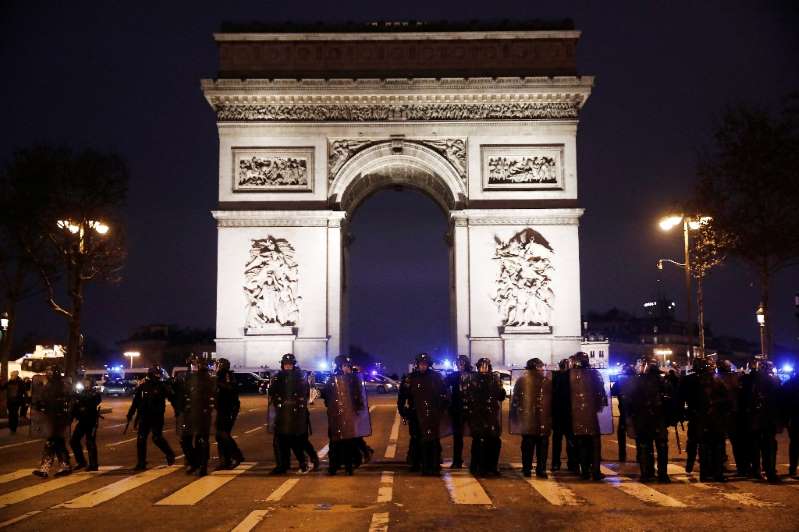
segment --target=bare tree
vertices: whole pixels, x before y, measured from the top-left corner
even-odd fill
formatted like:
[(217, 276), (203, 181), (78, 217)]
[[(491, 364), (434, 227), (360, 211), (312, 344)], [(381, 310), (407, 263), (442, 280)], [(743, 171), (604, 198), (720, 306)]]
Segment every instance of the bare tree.
[(703, 212), (713, 217), (713, 225), (718, 232), (729, 235), (728, 252), (748, 265), (758, 279), (762, 306), (764, 313), (764, 355), (768, 356), (771, 343), (769, 308), (769, 283), (775, 273), (796, 263), (799, 256), (799, 218), (797, 211), (799, 200), (799, 115), (796, 111), (796, 96), (792, 96), (776, 117), (766, 109), (747, 104), (738, 104), (725, 109), (716, 128), (714, 147), (700, 159), (699, 168), (700, 181), (695, 204), (701, 205)]
[[(36, 178), (16, 183), (26, 197), (34, 198), (39, 207), (31, 222), (28, 237), (23, 243), (28, 256), (36, 268), (45, 289), (47, 301), (53, 310), (66, 319), (68, 331), (65, 373), (73, 376), (80, 364), (82, 342), (81, 325), (85, 301), (84, 290), (88, 283), (96, 281), (118, 281), (126, 257), (124, 231), (120, 211), (126, 201), (128, 173), (124, 163), (118, 156), (88, 149), (78, 153), (65, 149), (42, 146), (23, 152), (22, 156), (33, 160), (37, 170)], [(62, 272), (62, 283), (53, 272)]]

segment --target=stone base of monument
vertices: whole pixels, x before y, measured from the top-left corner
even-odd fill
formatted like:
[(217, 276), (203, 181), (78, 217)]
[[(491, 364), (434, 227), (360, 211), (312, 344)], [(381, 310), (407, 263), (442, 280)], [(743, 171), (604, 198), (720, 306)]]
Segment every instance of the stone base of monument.
[(261, 336), (284, 335), (289, 335), (296, 336), (296, 328), (292, 326), (287, 326), (276, 324), (269, 324), (261, 327), (254, 328), (249, 327), (244, 329), (245, 336)]

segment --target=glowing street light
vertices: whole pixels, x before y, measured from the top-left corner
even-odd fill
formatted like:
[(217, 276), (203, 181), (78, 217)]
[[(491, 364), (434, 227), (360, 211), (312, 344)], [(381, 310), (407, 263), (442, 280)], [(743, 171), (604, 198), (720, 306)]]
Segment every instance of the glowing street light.
[(67, 230), (69, 233), (79, 235), (79, 251), (83, 254), (86, 229), (85, 228), (87, 227), (95, 231), (98, 235), (103, 236), (107, 234), (110, 230), (110, 227), (106, 224), (100, 221), (92, 220), (87, 220), (85, 223), (81, 222), (76, 222), (66, 219), (57, 221), (57, 227)]
[(759, 326), (760, 332), (761, 355), (765, 358), (768, 358), (768, 355), (766, 345), (765, 327), (766, 323), (766, 315), (764, 306), (761, 303), (755, 313), (756, 317), (756, 320)]
[(5, 331), (8, 329), (10, 321), (7, 312), (3, 312), (0, 316), (0, 330)]
[(130, 358), (130, 368), (133, 368), (133, 364), (134, 358), (136, 358), (140, 356), (140, 352), (134, 351), (129, 351), (124, 353), (124, 357), (125, 356)]

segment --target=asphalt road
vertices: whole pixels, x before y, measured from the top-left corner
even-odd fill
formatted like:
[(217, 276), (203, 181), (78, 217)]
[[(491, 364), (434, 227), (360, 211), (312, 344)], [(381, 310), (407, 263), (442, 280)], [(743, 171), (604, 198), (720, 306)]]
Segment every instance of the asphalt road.
[[(603, 463), (609, 476), (601, 483), (584, 482), (570, 474), (558, 472), (545, 481), (523, 478), (519, 471), (519, 437), (504, 434), (501, 460), (502, 477), (478, 480), (465, 473), (444, 471), (439, 479), (408, 472), (404, 462), (408, 442), (407, 427), (399, 422), (394, 406), (396, 395), (371, 397), (373, 435), (366, 440), (375, 451), (373, 462), (358, 469), (354, 476), (328, 477), (325, 472), (268, 476), (274, 464), (270, 434), (263, 427), (266, 409), (264, 396), (242, 397), (242, 410), (234, 432), (248, 462), (236, 471), (210, 475), (204, 479), (185, 475), (181, 467), (166, 468), (162, 454), (150, 443), (148, 459), (151, 469), (142, 474), (131, 471), (135, 461), (135, 434), (122, 434), (129, 399), (113, 399), (103, 402), (114, 410), (102, 420), (98, 440), (101, 467), (110, 468), (98, 473), (78, 473), (59, 479), (42, 480), (29, 474), (38, 464), (43, 442), (27, 438), (25, 427), (16, 437), (0, 430), (0, 527), (12, 530), (109, 530), (116, 529), (235, 530), (346, 530), (361, 531), (458, 529), (463, 530), (524, 530), (547, 529), (590, 530), (664, 530), (698, 528), (799, 530), (799, 482), (787, 478), (779, 485), (735, 479), (727, 484), (700, 483), (695, 475), (684, 475), (684, 455), (678, 454), (672, 434), (670, 459), (674, 483), (667, 485), (638, 483), (635, 463), (618, 463), (615, 435), (603, 436)], [(326, 453), (326, 421), (321, 401), (312, 407), (313, 445), (322, 453)], [(787, 438), (779, 435), (779, 473), (787, 473)], [(179, 455), (173, 417), (168, 413), (166, 437)], [(451, 439), (443, 440), (445, 461), (451, 456)], [(212, 446), (212, 469), (216, 450)], [(628, 460), (635, 456), (631, 447)]]

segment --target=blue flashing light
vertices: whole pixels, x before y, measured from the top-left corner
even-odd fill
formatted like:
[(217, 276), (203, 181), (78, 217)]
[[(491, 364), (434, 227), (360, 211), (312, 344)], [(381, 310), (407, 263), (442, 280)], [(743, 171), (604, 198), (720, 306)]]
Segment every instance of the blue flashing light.
[(618, 375), (620, 372), (621, 371), (619, 367), (614, 367), (609, 369), (609, 374), (612, 375)]
[(372, 370), (371, 373), (372, 376), (376, 376), (378, 374), (377, 371), (378, 370)]
[(318, 367), (320, 371), (324, 371), (328, 370), (330, 366), (329, 366), (328, 362), (323, 360), (319, 362)]
[(792, 373), (793, 373), (794, 369), (794, 367), (789, 363), (785, 363), (782, 367), (782, 372), (787, 374)]
[(449, 359), (445, 359), (443, 362), (443, 368), (446, 369), (451, 369), (452, 367), (452, 365)]

